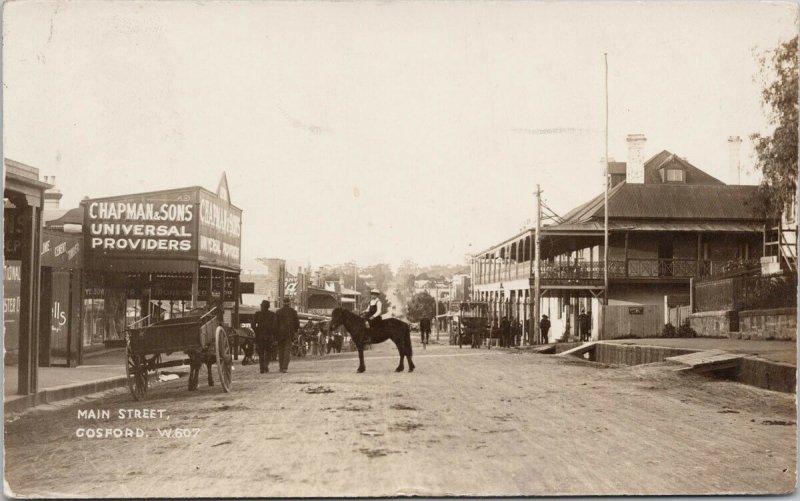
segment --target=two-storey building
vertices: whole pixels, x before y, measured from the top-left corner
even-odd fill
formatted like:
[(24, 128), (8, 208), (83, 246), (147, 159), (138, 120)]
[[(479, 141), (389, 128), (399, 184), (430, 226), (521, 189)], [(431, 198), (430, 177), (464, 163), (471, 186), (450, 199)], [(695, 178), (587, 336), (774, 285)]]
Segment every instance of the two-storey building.
[(756, 266), (763, 251), (765, 220), (751, 208), (756, 186), (728, 185), (699, 169), (685, 159), (665, 150), (643, 162), (644, 135), (630, 135), (628, 163), (614, 162), (609, 165), (610, 185), (608, 196), (608, 283), (605, 279), (604, 242), (605, 197), (603, 193), (569, 211), (558, 223), (542, 227), (540, 233), (539, 292), (535, 291), (534, 229), (528, 229), (475, 255), (471, 270), (474, 286), (473, 299), (490, 302), (493, 317), (509, 316), (520, 319), (525, 326), (526, 339), (532, 340), (533, 327), (528, 321), (533, 315), (537, 296), (541, 313), (548, 315), (552, 324), (549, 340), (557, 339), (566, 332), (577, 336), (577, 316), (582, 309), (592, 316), (593, 338), (605, 327), (613, 328), (617, 325), (608, 318), (600, 318), (601, 305), (627, 305), (626, 314), (635, 315), (632, 331), (624, 334), (647, 335), (663, 326), (663, 310), (659, 314), (656, 307), (664, 304), (665, 296), (688, 298), (690, 279), (710, 275), (737, 267)]

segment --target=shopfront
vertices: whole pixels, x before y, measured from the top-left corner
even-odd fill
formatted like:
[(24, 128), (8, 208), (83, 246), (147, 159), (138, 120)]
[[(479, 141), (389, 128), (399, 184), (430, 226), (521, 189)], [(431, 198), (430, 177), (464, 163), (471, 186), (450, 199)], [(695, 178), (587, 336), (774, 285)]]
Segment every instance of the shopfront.
[(40, 331), (39, 357), (41, 366), (75, 366), (81, 363), (80, 343), (83, 296), (83, 273), (84, 263), (83, 248), (84, 244), (82, 236), (44, 229), (42, 233), (41, 256)]
[(208, 301), (222, 299), (225, 305), (225, 324), (238, 324), (241, 229), (241, 210), (230, 203), (226, 185), (222, 183), (217, 194), (199, 187), (193, 187), (123, 196), (84, 200), (81, 204), (84, 210), (84, 225), (83, 234), (86, 253), (86, 284), (83, 307), (84, 311), (82, 344), (85, 351), (120, 343), (124, 338), (125, 327), (131, 323), (171, 317)]
[(17, 393), (24, 395), (35, 394), (38, 388), (39, 320), (40, 257), (38, 250), (41, 242), (42, 220), (41, 216), (44, 191), (52, 186), (39, 181), (38, 169), (5, 158), (4, 193), (4, 363), (8, 366), (16, 365), (18, 378)]

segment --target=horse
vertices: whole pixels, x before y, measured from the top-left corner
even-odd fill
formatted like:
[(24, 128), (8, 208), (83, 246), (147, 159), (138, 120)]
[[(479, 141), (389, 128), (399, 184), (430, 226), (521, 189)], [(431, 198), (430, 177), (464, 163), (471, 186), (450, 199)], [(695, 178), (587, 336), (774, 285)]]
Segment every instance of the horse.
[(408, 372), (413, 372), (415, 367), (412, 358), (413, 353), (409, 325), (399, 319), (391, 318), (382, 320), (376, 329), (367, 327), (363, 318), (351, 311), (336, 307), (331, 314), (330, 332), (343, 325), (350, 334), (357, 348), (359, 357), (359, 366), (356, 372), (361, 373), (366, 370), (363, 353), (365, 343), (380, 343), (390, 338), (397, 347), (400, 358), (399, 364), (395, 371), (401, 373), (404, 369), (404, 356), (408, 363)]

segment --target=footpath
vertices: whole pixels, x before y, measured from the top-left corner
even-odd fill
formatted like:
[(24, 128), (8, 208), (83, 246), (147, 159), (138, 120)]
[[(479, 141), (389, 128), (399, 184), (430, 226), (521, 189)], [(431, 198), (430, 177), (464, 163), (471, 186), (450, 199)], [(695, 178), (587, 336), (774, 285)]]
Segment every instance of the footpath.
[(84, 356), (84, 364), (76, 367), (38, 367), (38, 393), (29, 395), (17, 395), (18, 381), (18, 365), (4, 366), (3, 379), (4, 396), (3, 403), (5, 413), (22, 411), (27, 408), (100, 392), (126, 386), (125, 365), (125, 350), (121, 348), (91, 354)]

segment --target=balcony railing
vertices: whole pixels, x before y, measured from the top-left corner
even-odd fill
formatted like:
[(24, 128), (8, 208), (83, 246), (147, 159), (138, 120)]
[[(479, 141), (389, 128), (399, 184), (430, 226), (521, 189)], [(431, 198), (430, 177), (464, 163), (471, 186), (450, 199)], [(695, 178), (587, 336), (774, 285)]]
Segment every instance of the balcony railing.
[[(706, 277), (727, 273), (739, 266), (749, 266), (750, 262), (740, 261), (719, 261), (688, 259), (630, 258), (626, 260), (609, 260), (608, 277), (614, 279), (682, 279)], [(566, 283), (595, 282), (604, 280), (604, 261), (580, 261), (567, 264), (563, 263), (543, 261), (540, 265), (542, 280), (546, 283)], [(477, 284), (484, 284), (531, 277), (530, 270), (530, 261), (516, 263), (507, 263), (496, 264), (480, 273), (476, 280)]]

